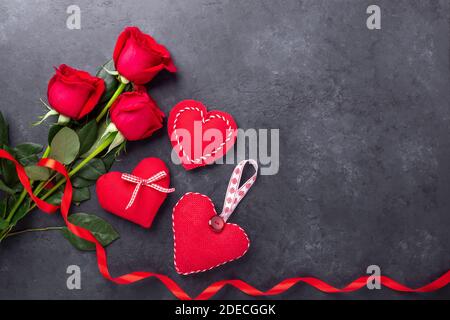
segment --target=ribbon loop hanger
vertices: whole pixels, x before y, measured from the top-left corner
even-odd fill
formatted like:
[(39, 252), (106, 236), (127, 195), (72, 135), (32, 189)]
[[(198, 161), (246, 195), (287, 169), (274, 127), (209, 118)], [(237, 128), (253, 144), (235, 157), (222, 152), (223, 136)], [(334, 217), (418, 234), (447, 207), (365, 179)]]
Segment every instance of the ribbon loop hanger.
[[(209, 224), (215, 232), (220, 232), (223, 228), (226, 222), (234, 211), (237, 206), (247, 193), (248, 191), (253, 185), (256, 180), (258, 173), (258, 165), (256, 161), (252, 159), (248, 159), (240, 162), (234, 169), (229, 182), (226, 193), (223, 208), (221, 214), (213, 217), (209, 222)], [(255, 172), (241, 187), (240, 184), (244, 168), (247, 163), (251, 164), (255, 170)]]

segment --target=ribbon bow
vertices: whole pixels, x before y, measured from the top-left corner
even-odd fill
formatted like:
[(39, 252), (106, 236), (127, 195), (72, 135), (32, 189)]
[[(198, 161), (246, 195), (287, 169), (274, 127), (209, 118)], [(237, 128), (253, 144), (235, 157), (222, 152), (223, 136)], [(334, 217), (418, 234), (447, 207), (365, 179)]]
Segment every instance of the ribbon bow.
[(165, 188), (153, 182), (159, 181), (168, 175), (165, 171), (161, 171), (146, 180), (140, 177), (125, 173), (122, 174), (121, 178), (126, 181), (131, 182), (137, 184), (134, 190), (130, 200), (126, 208), (126, 210), (130, 208), (133, 204), (138, 193), (140, 189), (143, 185), (154, 189), (160, 192), (167, 193), (171, 193), (175, 191), (175, 188)]

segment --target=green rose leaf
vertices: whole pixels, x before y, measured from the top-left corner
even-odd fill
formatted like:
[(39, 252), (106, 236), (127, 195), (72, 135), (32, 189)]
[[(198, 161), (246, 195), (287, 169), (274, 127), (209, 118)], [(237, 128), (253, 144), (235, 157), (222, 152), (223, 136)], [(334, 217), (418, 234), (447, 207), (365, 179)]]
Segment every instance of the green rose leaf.
[(116, 154), (115, 152), (111, 152), (102, 157), (102, 160), (105, 166), (106, 171), (109, 171), (111, 168), (116, 158)]
[(21, 191), (22, 189), (21, 184), (19, 183), (12, 187), (7, 186), (4, 181), (0, 179), (0, 190), (10, 194), (14, 194)]
[(48, 168), (39, 166), (27, 166), (29, 167), (25, 167), (25, 170), (29, 179), (36, 181), (45, 181), (49, 179), (51, 174), (51, 172)]
[(17, 145), (14, 149), (16, 156), (16, 158), (22, 165), (27, 166), (35, 163), (39, 160), (38, 155), (42, 150), (43, 146), (39, 144), (31, 143), (22, 143), (24, 144)]
[(48, 145), (51, 145), (52, 141), (55, 136), (61, 129), (65, 127), (61, 125), (55, 124), (50, 127), (48, 135)]
[(9, 131), (8, 124), (4, 118), (2, 113), (0, 111), (0, 146), (3, 145), (9, 145)]
[(95, 184), (97, 182), (94, 180), (88, 180), (77, 176), (71, 179), (71, 180), (73, 187), (78, 188), (82, 188), (91, 186)]
[[(7, 186), (11, 187), (11, 188), (16, 185), (19, 181), (15, 168), (14, 164), (10, 161), (5, 159), (1, 159), (0, 161), (1, 165), (1, 171), (3, 178), (3, 180)], [(15, 157), (15, 151), (11, 148), (5, 145), (4, 144), (3, 149), (8, 152), (13, 156)]]
[(49, 157), (67, 165), (73, 162), (77, 156), (80, 148), (80, 142), (78, 136), (75, 131), (67, 127), (64, 127), (55, 135), (51, 143), (51, 149)]
[(5, 219), (1, 218), (0, 219), (0, 230), (2, 230), (6, 229), (9, 225), (9, 224)]
[(83, 187), (85, 188), (74, 188), (73, 191), (72, 202), (77, 203), (79, 203), (90, 199), (90, 191), (88, 187)]
[[(118, 233), (109, 223), (102, 219), (96, 216), (91, 214), (81, 213), (76, 213), (69, 216), (68, 219), (73, 224), (81, 227), (91, 231), (95, 238), (104, 246), (108, 245), (120, 237)], [(77, 249), (86, 251), (91, 250), (95, 250), (95, 244), (80, 238), (72, 233), (65, 227), (61, 231), (64, 237)]]
[(20, 158), (22, 156), (26, 156), (32, 154), (36, 154), (40, 153), (43, 149), (43, 146), (39, 144), (33, 143), (25, 143), (17, 145), (15, 148), (14, 148), (16, 152), (18, 158)]
[(104, 132), (105, 133), (107, 126), (106, 120), (105, 122), (102, 122), (98, 127), (97, 131), (97, 135), (96, 139), (94, 143), (88, 151), (82, 154), (81, 155), (82, 159), (86, 157), (94, 151), (101, 143)]
[(15, 213), (11, 221), (10, 225), (16, 225), (18, 221), (25, 217), (28, 212), (30, 200), (28, 199), (26, 199), (19, 207)]
[(0, 200), (0, 217), (2, 218), (6, 218), (7, 204), (7, 197), (4, 197), (4, 198)]
[(108, 101), (113, 95), (117, 88), (119, 84), (119, 83), (115, 76), (108, 73), (107, 70), (110, 71), (116, 71), (115, 68), (114, 62), (112, 59), (108, 61), (101, 67), (100, 67), (96, 75), (98, 77), (103, 79), (105, 84), (105, 91), (101, 99), (100, 103), (104, 103)]
[(96, 123), (95, 119), (84, 125), (78, 132), (78, 135), (80, 143), (80, 147), (79, 154), (83, 154), (89, 150), (95, 142), (97, 138), (97, 134), (98, 128), (97, 121)]
[(106, 169), (104, 164), (102, 160), (97, 158), (94, 158), (85, 165), (75, 176), (80, 177), (87, 180), (96, 180), (102, 175), (106, 173)]
[(45, 201), (51, 204), (58, 206), (61, 204), (63, 193), (62, 191), (57, 191), (52, 195), (48, 197)]

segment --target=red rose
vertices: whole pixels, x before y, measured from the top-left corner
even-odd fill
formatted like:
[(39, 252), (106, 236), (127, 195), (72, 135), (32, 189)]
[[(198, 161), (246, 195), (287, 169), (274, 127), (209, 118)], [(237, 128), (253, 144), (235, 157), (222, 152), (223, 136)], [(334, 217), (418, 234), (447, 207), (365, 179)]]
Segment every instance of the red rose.
[(150, 81), (161, 69), (166, 69), (171, 72), (176, 72), (176, 68), (172, 61), (169, 51), (164, 46), (157, 43), (151, 36), (141, 32), (139, 28), (135, 27), (127, 27), (119, 36), (114, 51), (113, 57), (116, 69), (123, 77), (136, 84), (144, 84)]
[(49, 81), (47, 94), (49, 103), (51, 107), (61, 114), (70, 118), (77, 120), (83, 117), (93, 110), (101, 97), (105, 89), (105, 85), (102, 79), (95, 77), (84, 71), (77, 70), (67, 65), (63, 64), (56, 70), (56, 74)]
[(111, 108), (111, 120), (122, 134), (127, 140), (139, 140), (151, 136), (154, 132), (162, 127), (162, 121), (164, 117), (164, 113), (161, 111), (153, 100), (146, 92), (141, 91), (125, 92), (119, 96)]

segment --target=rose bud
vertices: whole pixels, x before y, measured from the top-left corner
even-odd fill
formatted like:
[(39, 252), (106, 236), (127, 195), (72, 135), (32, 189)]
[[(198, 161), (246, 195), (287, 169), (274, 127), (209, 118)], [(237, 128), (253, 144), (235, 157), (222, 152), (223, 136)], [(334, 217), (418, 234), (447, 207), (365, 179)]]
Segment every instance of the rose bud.
[(151, 36), (141, 32), (139, 28), (135, 27), (127, 27), (119, 36), (114, 50), (113, 57), (116, 69), (120, 75), (124, 77), (128, 80), (136, 84), (145, 84), (154, 78), (159, 71), (165, 69), (171, 72), (176, 72), (176, 68), (172, 60), (169, 52), (164, 46), (157, 43)]
[(138, 140), (146, 138), (152, 135), (154, 132), (162, 127), (162, 121), (164, 117), (164, 113), (160, 110), (152, 98), (145, 91), (134, 91), (132, 92), (127, 92), (120, 95), (112, 106), (110, 112), (111, 120), (121, 134), (128, 140)]
[(104, 81), (100, 78), (95, 77), (84, 71), (78, 70), (64, 64), (56, 69), (56, 73), (49, 81), (47, 94), (50, 106), (62, 115), (76, 120), (80, 119), (92, 111), (99, 101), (105, 89)]

